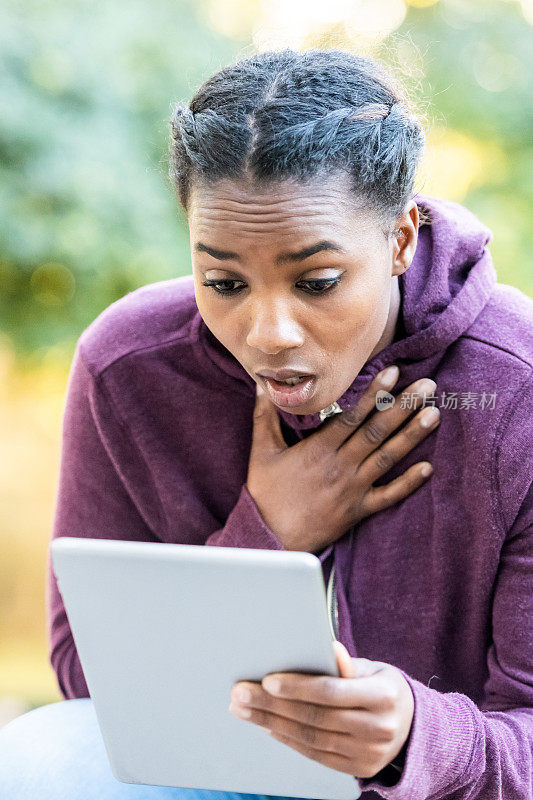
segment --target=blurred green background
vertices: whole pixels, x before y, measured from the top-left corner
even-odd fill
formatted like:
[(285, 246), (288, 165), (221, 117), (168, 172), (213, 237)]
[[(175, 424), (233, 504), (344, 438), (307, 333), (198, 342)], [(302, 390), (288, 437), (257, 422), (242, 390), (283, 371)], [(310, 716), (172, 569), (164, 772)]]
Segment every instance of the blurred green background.
[(188, 101), (200, 83), (221, 67), (256, 50), (338, 46), (378, 57), (399, 75), (424, 122), (429, 141), (415, 189), (464, 203), (493, 230), (492, 254), (500, 282), (513, 284), (532, 297), (531, 216), (533, 187), (532, 100), (533, 0), (327, 0), (159, 0), (134, 2), (93, 0), (19, 0), (4, 5), (0, 15), (0, 171), (0, 689), (0, 725), (25, 710), (61, 698), (48, 659), (45, 626), (45, 565), (57, 487), (63, 402), (69, 366), (79, 334), (107, 305), (141, 285), (191, 272), (187, 228), (166, 176), (168, 123), (173, 101)]

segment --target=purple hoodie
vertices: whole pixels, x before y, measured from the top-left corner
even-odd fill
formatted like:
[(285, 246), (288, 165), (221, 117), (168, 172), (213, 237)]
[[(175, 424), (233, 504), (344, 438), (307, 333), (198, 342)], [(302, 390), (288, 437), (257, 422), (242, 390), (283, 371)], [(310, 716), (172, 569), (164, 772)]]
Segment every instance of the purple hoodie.
[[(533, 475), (531, 410), (533, 406), (533, 301), (515, 288), (497, 283), (489, 251), (490, 230), (462, 205), (419, 194), (415, 199), (431, 216), (433, 224), (421, 226), (414, 262), (400, 278), (404, 335), (369, 360), (337, 403), (344, 410), (354, 406), (378, 371), (394, 362), (401, 370), (393, 395), (417, 379), (431, 376), (438, 385), (433, 401), (441, 410), (441, 424), (376, 483), (387, 483), (418, 461), (429, 460), (435, 469), (431, 478), (407, 498), (361, 522), (319, 553), (326, 581), (335, 565), (339, 639), (352, 655), (387, 662), (401, 670), (414, 695), (414, 718), (397, 784), (386, 786), (389, 766), (371, 779), (360, 779), (364, 799), (405, 800), (531, 800), (533, 796)], [(80, 336), (70, 372), (64, 415), (61, 466), (53, 535), (283, 550), (283, 545), (263, 521), (246, 485), (256, 383), (206, 327), (196, 307), (192, 275), (140, 287), (107, 308)], [(65, 698), (89, 696), (56, 580), (50, 565), (47, 604), (51, 662)], [(286, 442), (293, 445), (322, 424), (318, 414), (293, 415), (278, 409)]]

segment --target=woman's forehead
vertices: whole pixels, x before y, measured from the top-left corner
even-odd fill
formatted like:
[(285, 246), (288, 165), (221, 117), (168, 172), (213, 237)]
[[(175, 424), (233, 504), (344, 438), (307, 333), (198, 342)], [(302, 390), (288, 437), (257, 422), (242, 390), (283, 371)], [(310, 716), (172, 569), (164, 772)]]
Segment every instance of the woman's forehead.
[(266, 185), (251, 184), (245, 181), (224, 179), (212, 184), (195, 186), (191, 194), (189, 209), (189, 223), (193, 237), (200, 241), (208, 232), (232, 236), (289, 235), (299, 232), (302, 238), (314, 235), (319, 238), (330, 238), (334, 233), (338, 236), (352, 236), (357, 231), (359, 236), (373, 234), (379, 224), (375, 212), (368, 208), (362, 198), (358, 198), (350, 189), (347, 177), (330, 176), (326, 179), (317, 179), (300, 182), (290, 179)]

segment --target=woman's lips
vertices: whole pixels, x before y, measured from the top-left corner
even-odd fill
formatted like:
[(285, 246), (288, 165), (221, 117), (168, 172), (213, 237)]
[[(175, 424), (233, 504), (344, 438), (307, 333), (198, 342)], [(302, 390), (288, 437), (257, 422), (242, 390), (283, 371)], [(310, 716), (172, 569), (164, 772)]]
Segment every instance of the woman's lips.
[(316, 384), (316, 376), (310, 375), (305, 377), (302, 381), (295, 385), (284, 384), (273, 379), (261, 376), (263, 381), (267, 388), (270, 398), (276, 405), (284, 407), (293, 407), (301, 405), (307, 402), (313, 394)]

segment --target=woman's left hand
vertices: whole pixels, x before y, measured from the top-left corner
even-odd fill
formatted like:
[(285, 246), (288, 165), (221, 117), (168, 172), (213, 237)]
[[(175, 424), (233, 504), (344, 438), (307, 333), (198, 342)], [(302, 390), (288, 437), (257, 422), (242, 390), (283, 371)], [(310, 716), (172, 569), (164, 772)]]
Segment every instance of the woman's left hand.
[[(409, 685), (400, 671), (392, 665), (363, 658), (351, 658), (343, 645), (336, 640), (334, 644), (340, 677), (285, 672), (268, 674), (261, 682), (239, 681), (232, 689), (230, 710), (234, 715), (263, 727), (276, 739), (308, 757), (333, 769), (361, 778), (371, 778), (397, 756), (409, 735), (414, 712), (414, 699)], [(251, 698), (245, 703), (238, 696), (238, 690), (247, 690)], [(275, 691), (275, 681), (279, 681), (279, 691)]]

